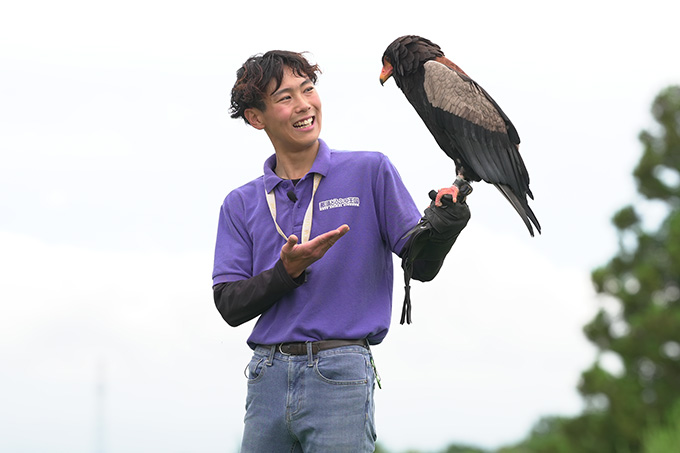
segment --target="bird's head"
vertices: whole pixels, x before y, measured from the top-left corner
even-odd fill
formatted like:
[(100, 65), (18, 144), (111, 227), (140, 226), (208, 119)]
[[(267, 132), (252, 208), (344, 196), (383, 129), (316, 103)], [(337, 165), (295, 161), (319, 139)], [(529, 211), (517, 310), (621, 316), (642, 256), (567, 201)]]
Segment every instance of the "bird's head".
[(425, 38), (414, 35), (407, 35), (398, 38), (391, 43), (386, 49), (382, 58), (383, 67), (380, 76), (380, 81), (382, 86), (390, 77), (394, 77), (397, 86), (401, 86), (401, 78), (410, 76), (419, 70), (425, 62), (440, 57), (445, 56), (438, 45)]

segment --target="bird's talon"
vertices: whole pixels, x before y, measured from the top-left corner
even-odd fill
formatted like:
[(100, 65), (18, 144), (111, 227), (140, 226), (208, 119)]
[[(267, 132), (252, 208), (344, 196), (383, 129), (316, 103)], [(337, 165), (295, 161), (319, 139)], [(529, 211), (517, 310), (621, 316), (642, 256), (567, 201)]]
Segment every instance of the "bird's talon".
[(457, 202), (457, 198), (459, 190), (457, 186), (451, 186), (453, 187), (443, 188), (438, 191), (435, 200), (435, 206), (441, 207), (443, 205), (441, 199), (445, 196), (450, 196), (453, 203)]

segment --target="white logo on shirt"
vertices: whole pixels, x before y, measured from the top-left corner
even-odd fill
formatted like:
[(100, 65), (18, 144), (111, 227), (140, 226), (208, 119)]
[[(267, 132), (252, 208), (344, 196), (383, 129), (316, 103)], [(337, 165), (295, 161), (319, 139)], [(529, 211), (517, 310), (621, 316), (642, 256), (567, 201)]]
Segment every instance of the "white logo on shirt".
[(330, 209), (345, 207), (360, 207), (360, 201), (359, 197), (346, 197), (344, 198), (336, 198), (319, 202), (319, 210), (324, 211)]

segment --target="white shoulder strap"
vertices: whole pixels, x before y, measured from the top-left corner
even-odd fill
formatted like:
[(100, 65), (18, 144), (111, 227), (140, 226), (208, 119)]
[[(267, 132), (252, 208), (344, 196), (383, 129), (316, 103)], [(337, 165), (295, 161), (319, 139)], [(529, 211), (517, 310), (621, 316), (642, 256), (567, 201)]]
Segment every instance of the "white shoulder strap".
[[(313, 188), (311, 199), (304, 217), (302, 228), (302, 236), (300, 239), (300, 244), (308, 241), (311, 233), (314, 197), (322, 177), (320, 173), (315, 173)], [(276, 201), (274, 192), (274, 188), (269, 192), (265, 192), (270, 212), (278, 233), (287, 241), (288, 238), (282, 230), (276, 221)]]

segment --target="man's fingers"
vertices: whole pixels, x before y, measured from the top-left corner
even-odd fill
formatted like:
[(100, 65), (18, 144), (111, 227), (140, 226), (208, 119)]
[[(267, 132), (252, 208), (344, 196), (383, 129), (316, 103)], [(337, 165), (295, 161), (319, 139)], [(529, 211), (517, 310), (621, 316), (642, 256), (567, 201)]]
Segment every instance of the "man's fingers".
[(349, 231), (349, 226), (345, 224), (341, 226), (335, 230), (330, 231), (319, 236), (320, 237), (324, 239), (331, 239), (336, 240), (343, 236)]
[(290, 235), (292, 236), (289, 236), (287, 241), (284, 245), (282, 249), (282, 253), (287, 253), (291, 252), (294, 247), (298, 242), (298, 237), (294, 235)]
[(335, 230), (333, 230), (318, 236), (310, 242), (314, 242), (317, 244), (322, 244), (326, 250), (330, 247), (349, 231), (349, 226), (345, 224)]
[(336, 241), (349, 231), (349, 225), (343, 225), (338, 228), (325, 233), (316, 237), (308, 242), (298, 244), (298, 238), (294, 235), (289, 236), (287, 241), (283, 246), (281, 250), (281, 258), (288, 273), (294, 278), (300, 275), (303, 270), (316, 261), (322, 258), (327, 251), (334, 245)]
[(333, 239), (333, 244), (336, 242), (349, 231), (349, 226), (345, 224), (338, 228), (336, 231), (335, 237)]
[(349, 225), (342, 225), (341, 227), (318, 236), (308, 242), (302, 244), (298, 244), (298, 238), (294, 235), (289, 236), (288, 240), (282, 248), (282, 253), (287, 254), (294, 254), (297, 256), (303, 257), (307, 255), (312, 256), (325, 253), (332, 245), (349, 231)]

